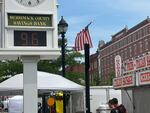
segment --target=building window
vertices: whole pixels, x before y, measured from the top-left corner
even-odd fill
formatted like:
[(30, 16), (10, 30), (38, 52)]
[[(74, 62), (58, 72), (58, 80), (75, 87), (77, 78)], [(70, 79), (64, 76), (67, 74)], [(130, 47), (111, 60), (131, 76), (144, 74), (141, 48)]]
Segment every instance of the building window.
[(130, 35), (130, 43), (134, 41), (133, 39), (133, 35), (134, 34)]
[(138, 30), (135, 34), (135, 42), (138, 38)]
[(115, 51), (114, 50), (114, 46), (112, 44), (111, 46), (111, 52)]
[(105, 59), (105, 67), (107, 67), (107, 56)]
[(138, 33), (134, 33), (132, 36), (133, 40), (133, 43), (136, 39), (136, 34)]
[(107, 49), (107, 54), (109, 54), (109, 46)]
[(118, 55), (119, 55), (119, 51), (115, 54)]
[(144, 36), (148, 34), (148, 27), (147, 25), (144, 29)]
[(103, 56), (105, 56), (105, 48), (103, 51)]
[(134, 45), (134, 53), (135, 57), (137, 53), (137, 48), (135, 43)]
[(110, 49), (112, 49), (110, 45), (109, 50), (109, 54), (110, 54), (112, 50)]
[(140, 31), (141, 39), (144, 35), (144, 32), (143, 27)]
[(110, 62), (111, 66), (113, 63), (112, 59), (113, 59), (111, 54), (110, 56)]
[(150, 25), (146, 26), (148, 27), (147, 29), (148, 31), (148, 35), (150, 32)]
[(117, 48), (117, 43), (115, 43), (114, 46), (114, 50), (118, 49)]
[(117, 42), (116, 45), (116, 49), (120, 48), (119, 47), (119, 42)]
[(145, 47), (144, 48), (146, 52), (148, 49), (148, 39), (143, 40), (145, 41), (144, 44)]
[(127, 43), (127, 38), (125, 38), (123, 40), (125, 46)]
[(124, 49), (124, 53), (125, 59), (128, 57), (127, 54), (127, 49)]
[(150, 52), (150, 39), (148, 37), (148, 49)]
[(131, 43), (130, 42), (130, 37), (128, 35), (127, 40), (127, 44)]
[(119, 43), (119, 48), (122, 47), (122, 40), (120, 40)]
[(110, 54), (113, 50), (113, 47), (112, 49), (113, 46), (110, 46), (109, 48), (110, 52)]
[(105, 55), (107, 55), (107, 47), (105, 50)]
[(139, 30), (139, 38), (142, 38), (142, 30)]
[(106, 67), (106, 62), (107, 64), (106, 59), (106, 58), (104, 58), (104, 67)]
[(137, 39), (141, 38), (140, 37), (140, 31), (138, 31), (137, 34)]
[(129, 56), (132, 57), (132, 49), (133, 48), (129, 47)]
[(124, 53), (122, 49), (121, 52), (121, 58), (124, 59)]
[(142, 53), (142, 41), (140, 41), (139, 44), (139, 52)]

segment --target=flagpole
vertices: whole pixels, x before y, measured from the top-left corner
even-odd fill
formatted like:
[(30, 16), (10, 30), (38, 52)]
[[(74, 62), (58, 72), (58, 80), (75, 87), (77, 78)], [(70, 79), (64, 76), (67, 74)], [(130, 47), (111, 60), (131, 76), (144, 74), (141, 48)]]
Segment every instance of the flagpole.
[(84, 44), (85, 59), (85, 84), (86, 88), (85, 89), (86, 103), (86, 113), (90, 113), (90, 91), (89, 78), (89, 70), (90, 66), (89, 61), (89, 57), (90, 53), (89, 44)]
[[(86, 113), (91, 113), (90, 110), (90, 88), (89, 75), (89, 71), (90, 65), (89, 61), (90, 53), (90, 47), (89, 43), (87, 44), (86, 42), (84, 45), (85, 60), (85, 94), (86, 98), (85, 96), (86, 100)], [(85, 28), (85, 29), (89, 29), (88, 28), (92, 23), (92, 21), (88, 24), (87, 25)]]
[(85, 29), (86, 29), (92, 24), (92, 20), (90, 23), (86, 25)]
[(88, 24), (87, 23), (87, 27), (86, 25), (85, 28), (77, 34), (75, 41), (75, 50), (78, 51), (83, 50), (84, 48), (85, 60), (85, 97), (86, 109), (86, 113), (91, 113), (90, 110), (90, 91), (89, 76), (89, 71), (90, 65), (89, 63), (90, 49), (92, 47), (92, 43), (89, 32), (88, 27), (91, 25), (92, 21)]

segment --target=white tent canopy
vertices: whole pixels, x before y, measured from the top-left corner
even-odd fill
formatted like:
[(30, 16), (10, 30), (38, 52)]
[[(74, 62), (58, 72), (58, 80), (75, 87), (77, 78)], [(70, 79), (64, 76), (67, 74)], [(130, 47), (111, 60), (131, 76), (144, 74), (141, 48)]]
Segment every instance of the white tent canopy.
[[(42, 72), (38, 71), (37, 78), (37, 85), (39, 93), (42, 93), (52, 91), (56, 91), (54, 90), (59, 91), (83, 91), (84, 89), (84, 87), (65, 78), (59, 75), (49, 73), (45, 72)], [(4, 95), (8, 94), (6, 95), (22, 94), (23, 90), (23, 74), (18, 74), (0, 83), (0, 95)]]

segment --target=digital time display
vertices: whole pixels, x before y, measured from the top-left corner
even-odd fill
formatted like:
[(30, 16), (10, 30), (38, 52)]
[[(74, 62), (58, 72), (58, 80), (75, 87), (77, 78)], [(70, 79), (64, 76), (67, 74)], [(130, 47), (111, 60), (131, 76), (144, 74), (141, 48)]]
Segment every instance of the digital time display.
[(14, 31), (14, 46), (46, 46), (47, 45), (46, 42), (47, 42), (46, 39), (46, 31)]

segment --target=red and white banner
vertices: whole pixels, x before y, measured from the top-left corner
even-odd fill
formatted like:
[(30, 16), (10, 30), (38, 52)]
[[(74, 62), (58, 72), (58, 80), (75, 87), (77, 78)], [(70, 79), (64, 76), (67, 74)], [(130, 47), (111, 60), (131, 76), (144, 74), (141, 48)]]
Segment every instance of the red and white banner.
[(136, 73), (136, 77), (134, 74), (130, 76), (129, 74), (129, 76), (127, 75), (115, 78), (114, 77), (113, 84), (114, 88), (117, 88), (115, 89), (120, 88), (129, 87), (137, 85), (137, 86), (140, 85), (150, 85), (150, 69), (149, 71), (150, 65), (150, 54), (146, 54), (142, 56), (141, 56), (131, 60), (132, 59), (128, 60), (127, 60), (123, 62), (123, 66), (124, 70), (123, 69), (123, 74), (127, 74), (131, 72), (134, 73)]
[(145, 56), (140, 58), (139, 58), (135, 60), (136, 69), (140, 69), (146, 67), (146, 57)]
[(135, 79), (134, 74), (125, 76), (118, 77), (113, 79), (113, 86), (115, 89), (120, 88), (130, 87), (135, 86)]
[(113, 87), (116, 88), (122, 88), (122, 81), (123, 83), (122, 77), (117, 77), (113, 79)]
[(131, 60), (124, 61), (123, 64), (124, 68), (123, 73), (131, 72), (132, 70), (132, 72), (135, 71), (140, 70), (145, 68), (150, 67), (150, 54), (146, 54), (148, 55), (144, 55), (141, 57)]
[(122, 66), (121, 57), (122, 56), (119, 55), (115, 56), (115, 71), (116, 77), (117, 77), (121, 76), (122, 72)]
[(147, 72), (142, 72), (138, 74), (139, 81), (139, 85), (143, 85), (150, 84), (150, 71), (145, 71)]
[(146, 66), (149, 67), (150, 67), (150, 55), (147, 55), (146, 58)]
[(129, 61), (125, 62), (124, 67), (125, 67), (125, 71), (134, 71), (135, 69), (135, 65), (134, 60)]
[(131, 76), (127, 75), (129, 76), (124, 76), (123, 79), (123, 84), (122, 84), (124, 87), (136, 85), (133, 83), (135, 82), (134, 77), (134, 75), (129, 75)]

